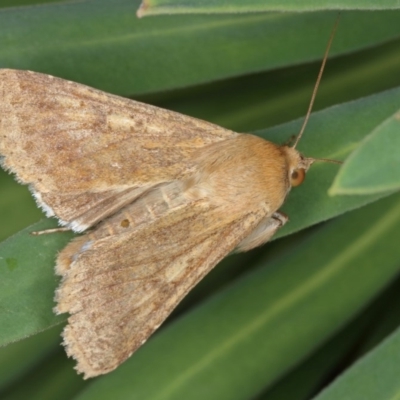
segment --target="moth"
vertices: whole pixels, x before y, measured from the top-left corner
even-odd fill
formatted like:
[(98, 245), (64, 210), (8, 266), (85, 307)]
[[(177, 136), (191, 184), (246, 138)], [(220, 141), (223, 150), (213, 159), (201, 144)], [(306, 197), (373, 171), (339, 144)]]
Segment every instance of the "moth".
[[(265, 243), (289, 218), (278, 211), (291, 188), (302, 183), (307, 171), (315, 159), (304, 156), (295, 150), (310, 112), (294, 145), (280, 146), (250, 134), (239, 134), (204, 121), (110, 94), (76, 83), (35, 72), (3, 69), (0, 73), (0, 153), (3, 167), (16, 175), (19, 182), (28, 184), (38, 204), (48, 216), (56, 216), (62, 226), (84, 234), (72, 240), (58, 255), (55, 272), (63, 277), (55, 296), (55, 313), (70, 313), (63, 335), (67, 354), (77, 360), (76, 370), (87, 378), (107, 373), (127, 359), (155, 331), (192, 287), (200, 280), (223, 258), (232, 251), (246, 251)], [(322, 76), (323, 62), (316, 86)]]

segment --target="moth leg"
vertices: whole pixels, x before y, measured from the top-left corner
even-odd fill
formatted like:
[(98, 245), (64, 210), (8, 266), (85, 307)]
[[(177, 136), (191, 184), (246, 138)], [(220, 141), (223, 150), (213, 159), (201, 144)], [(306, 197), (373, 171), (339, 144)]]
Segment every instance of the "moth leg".
[(271, 218), (275, 218), (273, 219), (280, 221), (280, 227), (281, 227), (287, 223), (289, 219), (289, 218), (286, 214), (279, 211), (278, 211), (274, 213), (273, 214)]
[(254, 248), (259, 246), (269, 241), (271, 237), (275, 234), (277, 230), (285, 224), (289, 220), (288, 216), (283, 213), (279, 212), (275, 212), (270, 216), (263, 218), (257, 226), (236, 248), (236, 252), (247, 251)]
[(65, 227), (59, 227), (61, 228), (45, 229), (47, 230), (35, 231), (34, 231), (29, 234), (36, 236), (47, 234), (57, 233), (62, 232), (71, 231), (71, 228)]

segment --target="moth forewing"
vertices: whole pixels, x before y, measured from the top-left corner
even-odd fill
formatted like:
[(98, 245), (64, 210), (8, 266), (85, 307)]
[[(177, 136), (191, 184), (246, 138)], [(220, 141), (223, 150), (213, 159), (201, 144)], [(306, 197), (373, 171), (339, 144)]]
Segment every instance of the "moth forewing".
[(34, 72), (5, 69), (0, 69), (0, 92), (2, 96), (0, 104), (0, 130), (1, 134), (0, 147), (4, 168), (16, 174), (19, 182), (28, 184), (38, 203), (48, 216), (56, 215), (60, 222), (76, 231), (83, 231), (109, 216), (154, 186), (180, 178), (192, 172), (192, 154), (201, 147), (236, 135), (235, 133), (210, 123), (128, 99), (109, 94), (77, 83)]
[(158, 215), (154, 210), (163, 208), (158, 203), (168, 203), (160, 189), (159, 196), (153, 194), (151, 199), (143, 198), (128, 209), (121, 210), (115, 217), (120, 219), (130, 217), (141, 210), (153, 219), (137, 225), (131, 225), (111, 235), (106, 229), (110, 222), (104, 221), (93, 234), (88, 234), (75, 240), (60, 253), (58, 263), (62, 264), (59, 270), (63, 276), (62, 283), (57, 292), (57, 311), (71, 313), (63, 335), (68, 354), (78, 361), (77, 368), (86, 378), (106, 373), (114, 369), (146, 341), (193, 286), (219, 261), (235, 248), (259, 223), (266, 216), (266, 209), (262, 207), (251, 212), (233, 215), (208, 202), (183, 198), (174, 200), (180, 204), (174, 209)]

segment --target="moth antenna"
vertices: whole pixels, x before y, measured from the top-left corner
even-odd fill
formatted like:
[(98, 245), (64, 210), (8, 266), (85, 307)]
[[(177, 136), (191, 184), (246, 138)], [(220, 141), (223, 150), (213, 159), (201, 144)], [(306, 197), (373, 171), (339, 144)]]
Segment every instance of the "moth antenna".
[(315, 161), (320, 161), (333, 163), (338, 164), (343, 164), (343, 161), (336, 160), (323, 158), (308, 158), (308, 161), (309, 159), (312, 164)]
[(326, 63), (329, 52), (340, 18), (340, 13), (337, 18), (335, 23), (327, 45), (321, 66), (319, 72), (313, 91), (307, 112), (302, 126), (299, 133), (296, 138), (294, 145), (291, 147), (296, 148), (297, 145), (302, 136), (309, 119), (318, 89), (322, 76)]

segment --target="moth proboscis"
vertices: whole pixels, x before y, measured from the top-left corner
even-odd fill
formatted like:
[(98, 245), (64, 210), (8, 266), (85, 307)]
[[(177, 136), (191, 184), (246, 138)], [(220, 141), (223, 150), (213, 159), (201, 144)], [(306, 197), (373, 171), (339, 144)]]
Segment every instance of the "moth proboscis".
[(229, 252), (249, 250), (266, 242), (289, 219), (278, 211), (291, 187), (301, 184), (309, 167), (316, 159), (304, 157), (295, 148), (301, 136), (308, 118), (334, 33), (332, 33), (304, 124), (293, 146), (280, 146), (250, 134), (239, 134), (204, 121), (102, 92), (77, 83), (30, 71), (0, 69), (0, 151), (4, 168), (15, 174), (21, 183), (28, 184), (39, 206), (50, 216), (56, 216), (61, 224), (77, 232), (88, 232), (71, 241), (57, 256), (56, 272), (63, 277), (56, 293), (56, 313), (70, 313), (63, 335), (67, 353), (78, 361), (76, 368), (86, 378), (104, 374), (114, 369), (132, 354), (158, 327), (193, 286)]

